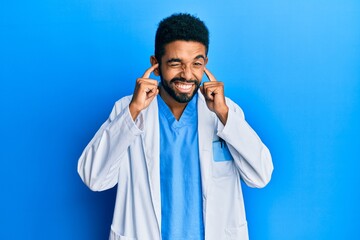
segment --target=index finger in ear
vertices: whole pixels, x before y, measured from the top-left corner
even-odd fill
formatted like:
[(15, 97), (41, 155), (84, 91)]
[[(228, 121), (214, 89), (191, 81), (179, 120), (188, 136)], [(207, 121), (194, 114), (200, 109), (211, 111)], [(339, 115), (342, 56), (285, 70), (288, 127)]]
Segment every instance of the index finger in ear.
[(205, 67), (204, 71), (210, 82), (211, 81), (212, 82), (217, 81), (213, 74), (206, 68)]
[(150, 67), (150, 68), (146, 70), (142, 77), (143, 78), (149, 78), (151, 73), (157, 68), (158, 68), (159, 64), (158, 63), (154, 65)]

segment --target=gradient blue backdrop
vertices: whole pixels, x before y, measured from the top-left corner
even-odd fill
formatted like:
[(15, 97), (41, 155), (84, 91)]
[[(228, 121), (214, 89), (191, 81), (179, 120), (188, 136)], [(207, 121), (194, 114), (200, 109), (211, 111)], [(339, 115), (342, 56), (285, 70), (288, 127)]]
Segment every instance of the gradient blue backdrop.
[(244, 187), (244, 193), (251, 240), (334, 239), (360, 239), (359, 151), (360, 147), (360, 2), (356, 0), (292, 0), (183, 1), (63, 0), (10, 1), (0, 0), (0, 156), (1, 160), (0, 239), (106, 239), (109, 233), (114, 201), (114, 189), (96, 194), (88, 190), (76, 174), (77, 160), (86, 144), (107, 117), (115, 101), (125, 95), (132, 93), (134, 82), (149, 66), (149, 56), (153, 53), (154, 35), (158, 21), (174, 12), (190, 12), (205, 20), (211, 32), (211, 40), (208, 67), (218, 79), (225, 82), (226, 95), (235, 100), (244, 110), (248, 121), (263, 139), (272, 152), (275, 169), (271, 183), (261, 190)]

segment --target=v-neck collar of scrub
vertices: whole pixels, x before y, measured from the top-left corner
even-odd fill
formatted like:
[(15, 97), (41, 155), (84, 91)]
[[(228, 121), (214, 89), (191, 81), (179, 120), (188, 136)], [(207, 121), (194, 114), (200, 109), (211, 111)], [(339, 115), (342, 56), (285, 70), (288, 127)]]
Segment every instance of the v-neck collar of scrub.
[(191, 101), (187, 104), (179, 120), (176, 120), (173, 114), (168, 106), (161, 97), (160, 95), (157, 96), (158, 100), (159, 113), (164, 115), (170, 125), (174, 128), (180, 128), (186, 125), (194, 124), (197, 120), (197, 119), (198, 118), (194, 119), (197, 115), (198, 114), (194, 114), (197, 110), (197, 97), (198, 99), (197, 92), (193, 97)]

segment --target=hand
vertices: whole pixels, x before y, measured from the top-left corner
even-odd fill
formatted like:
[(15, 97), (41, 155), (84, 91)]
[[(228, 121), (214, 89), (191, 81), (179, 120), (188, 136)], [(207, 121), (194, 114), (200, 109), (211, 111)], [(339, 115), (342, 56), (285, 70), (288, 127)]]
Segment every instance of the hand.
[(221, 122), (225, 125), (227, 121), (228, 113), (228, 107), (226, 104), (224, 93), (224, 86), (223, 82), (218, 82), (216, 79), (209, 70), (205, 68), (204, 71), (209, 80), (209, 82), (204, 82), (202, 87), (201, 85), (200, 89), (202, 94), (204, 95), (208, 108), (217, 115)]
[(158, 81), (149, 78), (151, 73), (160, 65), (156, 64), (146, 70), (142, 77), (137, 79), (132, 99), (129, 105), (129, 109), (133, 120), (135, 120), (141, 111), (149, 106), (149, 105), (159, 92), (158, 87)]

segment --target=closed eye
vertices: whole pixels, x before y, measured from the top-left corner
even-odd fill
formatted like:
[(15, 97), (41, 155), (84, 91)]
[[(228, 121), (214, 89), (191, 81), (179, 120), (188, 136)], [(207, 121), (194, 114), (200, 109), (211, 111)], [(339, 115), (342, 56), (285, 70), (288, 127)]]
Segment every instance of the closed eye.
[(168, 65), (171, 67), (175, 67), (173, 68), (180, 67), (181, 67), (181, 64), (179, 63), (172, 63)]
[(194, 64), (193, 62), (193, 66), (197, 68), (199, 68), (203, 66), (203, 63), (199, 62), (195, 62)]

